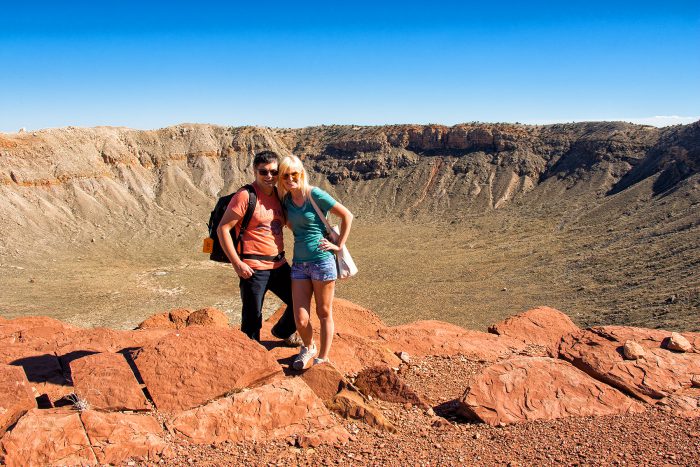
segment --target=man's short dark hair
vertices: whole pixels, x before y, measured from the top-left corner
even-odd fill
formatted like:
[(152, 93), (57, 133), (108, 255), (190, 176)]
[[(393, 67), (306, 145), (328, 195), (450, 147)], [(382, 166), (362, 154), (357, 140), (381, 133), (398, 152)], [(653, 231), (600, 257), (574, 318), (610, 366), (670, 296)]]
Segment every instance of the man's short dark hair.
[(265, 165), (271, 163), (279, 163), (279, 158), (278, 154), (273, 151), (269, 150), (265, 150), (255, 154), (254, 161), (254, 167), (258, 167), (260, 165)]

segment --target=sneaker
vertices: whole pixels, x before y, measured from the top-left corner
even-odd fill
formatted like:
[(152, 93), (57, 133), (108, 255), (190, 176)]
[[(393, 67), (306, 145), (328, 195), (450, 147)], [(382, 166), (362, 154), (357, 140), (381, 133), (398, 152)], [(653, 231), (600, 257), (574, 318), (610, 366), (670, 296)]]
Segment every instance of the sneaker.
[(283, 340), (286, 347), (298, 347), (303, 346), (303, 341), (297, 331), (289, 337)]
[(313, 363), (314, 365), (318, 365), (324, 363), (329, 363), (329, 359), (327, 358), (321, 358), (315, 357)]
[(302, 345), (299, 355), (294, 360), (292, 365), (295, 370), (301, 370), (305, 369), (310, 360), (317, 354), (317, 350), (315, 344), (312, 342), (311, 346), (307, 347)]

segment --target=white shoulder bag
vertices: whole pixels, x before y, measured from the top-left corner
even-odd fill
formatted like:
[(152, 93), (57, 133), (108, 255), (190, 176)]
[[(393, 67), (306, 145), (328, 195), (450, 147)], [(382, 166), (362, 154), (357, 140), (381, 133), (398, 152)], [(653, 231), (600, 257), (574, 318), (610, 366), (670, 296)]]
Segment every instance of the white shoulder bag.
[[(341, 249), (342, 250), (336, 252), (336, 262), (339, 280), (351, 277), (357, 274), (358, 270), (345, 244)], [(339, 235), (339, 230), (337, 226), (330, 226), (330, 225), (326, 217), (316, 204), (310, 192), (309, 193), (309, 200), (319, 216), (323, 221), (326, 227), (326, 231), (333, 242), (337, 242)]]

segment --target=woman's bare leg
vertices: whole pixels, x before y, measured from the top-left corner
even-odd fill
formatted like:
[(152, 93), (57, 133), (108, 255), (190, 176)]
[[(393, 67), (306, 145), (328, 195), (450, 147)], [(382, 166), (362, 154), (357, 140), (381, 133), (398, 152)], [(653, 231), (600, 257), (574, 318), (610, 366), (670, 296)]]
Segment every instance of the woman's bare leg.
[(320, 332), (320, 346), (318, 358), (327, 359), (329, 354), (334, 333), (334, 323), (332, 313), (332, 302), (334, 295), (335, 280), (331, 281), (311, 281), (313, 286), (313, 293), (315, 297), (316, 307), (317, 314), (319, 318), (321, 327)]
[(292, 291), (294, 310), (294, 316), (297, 330), (307, 348), (311, 345), (313, 338), (313, 330), (310, 321), (310, 312), (311, 296), (313, 292), (312, 284), (312, 280), (298, 280), (292, 279)]

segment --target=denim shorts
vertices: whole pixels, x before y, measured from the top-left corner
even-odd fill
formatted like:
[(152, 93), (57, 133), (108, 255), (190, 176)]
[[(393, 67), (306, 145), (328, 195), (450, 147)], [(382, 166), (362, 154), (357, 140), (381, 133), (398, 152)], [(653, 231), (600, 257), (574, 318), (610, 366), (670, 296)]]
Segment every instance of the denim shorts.
[(326, 281), (337, 280), (337, 268), (335, 259), (335, 255), (328, 258), (317, 262), (293, 262), (291, 270), (291, 276), (292, 280), (303, 280)]

